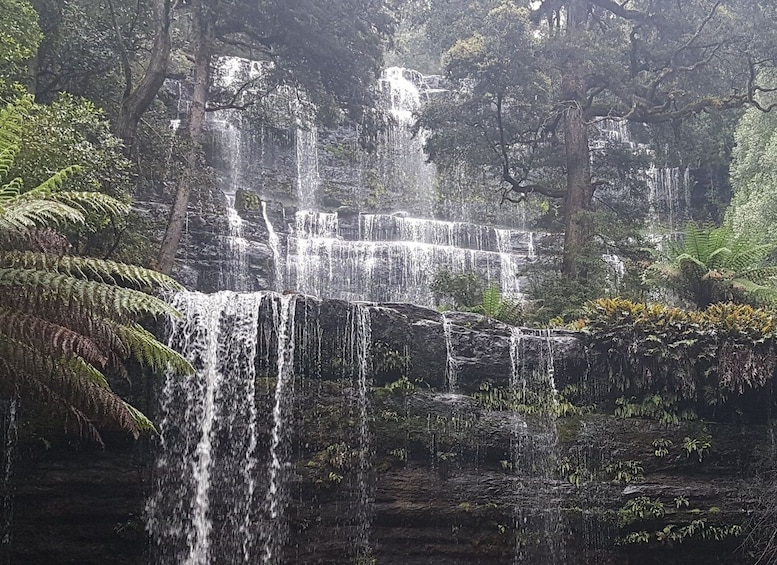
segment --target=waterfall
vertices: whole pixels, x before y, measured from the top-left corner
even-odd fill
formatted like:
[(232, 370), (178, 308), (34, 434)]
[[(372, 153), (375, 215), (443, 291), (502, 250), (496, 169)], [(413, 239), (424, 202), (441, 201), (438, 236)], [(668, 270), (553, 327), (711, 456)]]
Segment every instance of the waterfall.
[(283, 270), (282, 257), (280, 249), (280, 240), (269, 218), (267, 211), (267, 203), (261, 200), (262, 215), (268, 235), (268, 243), (272, 252), (274, 273), (273, 280), (273, 289), (280, 293), (283, 289)]
[(445, 269), (454, 273), (475, 272), (488, 282), (498, 283), (507, 297), (520, 298), (521, 269), (533, 251), (531, 233), (519, 230), (499, 230), (492, 227), (460, 222), (447, 222), (394, 215), (364, 214), (341, 220), (336, 213), (297, 212), (294, 232), (288, 245), (286, 262), (287, 285), (307, 294), (350, 300), (367, 300), (381, 302), (409, 302), (430, 306), (436, 303), (430, 287), (437, 273)]
[(246, 255), (248, 243), (243, 234), (244, 222), (235, 207), (235, 193), (227, 193), (227, 219), (229, 232), (227, 237), (228, 247), (228, 256), (226, 268), (222, 272), (222, 289), (240, 291), (249, 290), (247, 282), (247, 268)]
[(296, 295), (285, 295), (273, 303), (273, 319), (277, 321), (278, 334), (277, 343), (277, 372), (275, 394), (275, 401), (272, 413), (273, 420), (270, 449), (269, 482), (266, 498), (269, 509), (268, 532), (264, 545), (263, 558), (265, 563), (281, 563), (280, 551), (286, 539), (286, 530), (283, 518), (288, 495), (286, 482), (287, 478), (286, 455), (288, 430), (293, 391), (295, 332), (294, 321), (295, 317)]
[(658, 234), (660, 226), (668, 229), (671, 234), (681, 229), (683, 224), (687, 218), (690, 207), (690, 182), (688, 169), (679, 167), (667, 168), (660, 168), (654, 165), (645, 172), (648, 187), (649, 215), (648, 220), (651, 234)]
[(357, 563), (368, 563), (371, 556), (370, 533), (370, 526), (372, 514), (370, 489), (371, 445), (369, 425), (369, 405), (368, 390), (370, 382), (371, 323), (369, 306), (365, 304), (355, 304), (352, 323), (353, 333), (352, 339), (356, 359), (357, 373), (356, 389), (357, 395), (358, 430), (358, 463), (356, 480), (357, 508), (356, 517), (357, 521), (354, 552)]
[(240, 293), (222, 291), (214, 294), (182, 293), (174, 296), (173, 304), (183, 315), (171, 321), (170, 346), (191, 361), (197, 372), (191, 376), (168, 375), (159, 390), (159, 437), (152, 495), (147, 504), (147, 525), (152, 542), (152, 561), (160, 565), (206, 565), (226, 563), (261, 563), (273, 565), (292, 562), (295, 549), (290, 534), (300, 536), (297, 511), (309, 507), (311, 499), (302, 500), (294, 485), (300, 479), (295, 463), (308, 446), (296, 443), (303, 419), (310, 422), (310, 414), (297, 412), (307, 403), (317, 406), (314, 383), (319, 383), (322, 341), (329, 349), (327, 359), (338, 353), (341, 372), (344, 395), (337, 409), (343, 411), (344, 456), (350, 462), (337, 469), (349, 477), (343, 497), (351, 502), (353, 511), (342, 518), (349, 534), (337, 542), (349, 544), (354, 558), (366, 563), (372, 554), (371, 531), (373, 491), (369, 393), (372, 379), (372, 353), (371, 304), (348, 305), (347, 319), (330, 320), (334, 331), (323, 337), (319, 324), (321, 303), (297, 294), (280, 295), (272, 292)]
[(452, 322), (447, 318), (444, 312), (441, 314), (446, 348), (446, 365), (445, 376), (447, 391), (448, 393), (458, 393), (458, 364), (454, 352), (452, 332)]
[(318, 165), (318, 135), (317, 128), (312, 124), (306, 129), (298, 125), (295, 136), (296, 144), (297, 184), (298, 206), (303, 210), (316, 210), (320, 181)]
[[(245, 142), (243, 138), (246, 128), (243, 118), (243, 112), (235, 110), (221, 110), (207, 114), (207, 127), (213, 138), (217, 160), (221, 163), (222, 174), (217, 180), (217, 184), (223, 194), (226, 208), (227, 232), (224, 236), (226, 244), (225, 255), (220, 274), (219, 288), (223, 290), (248, 290), (246, 255), (249, 243), (244, 234), (244, 222), (236, 208), (237, 193), (245, 188), (244, 171), (246, 155), (244, 148)], [(232, 57), (221, 57), (217, 63), (216, 86), (225, 89), (232, 89), (241, 84), (254, 71), (248, 60)]]
[[(511, 332), (510, 346), (511, 364), (511, 389), (521, 403), (535, 407), (537, 414), (524, 425), (517, 427), (513, 458), (513, 467), (521, 479), (535, 483), (538, 489), (545, 492), (545, 503), (543, 509), (533, 514), (516, 507), (516, 542), (514, 563), (524, 563), (526, 558), (521, 541), (528, 532), (542, 532), (548, 563), (561, 565), (566, 562), (566, 552), (562, 536), (564, 524), (557, 492), (554, 487), (554, 477), (558, 458), (559, 442), (557, 425), (558, 397), (555, 381), (555, 361), (551, 330), (522, 330), (514, 327)], [(540, 358), (539, 366), (528, 373), (521, 364), (528, 346), (537, 348)]]
[(283, 368), (279, 382), (287, 380), (289, 372), (283, 365), (289, 354), (281, 355), (289, 346), (279, 318), (288, 315), (291, 299), (268, 293), (240, 294), (221, 292), (215, 294), (181, 293), (174, 297), (173, 304), (183, 315), (173, 322), (169, 344), (192, 362), (197, 372), (191, 376), (168, 375), (160, 392), (159, 409), (159, 441), (154, 488), (147, 505), (148, 523), (155, 563), (170, 564), (207, 565), (218, 555), (219, 562), (254, 563), (257, 541), (263, 534), (272, 537), (280, 522), (262, 521), (256, 494), (264, 470), (264, 461), (258, 450), (257, 410), (254, 402), (257, 361), (260, 347), (258, 327), (260, 311), (273, 304), (274, 324), (277, 328), (278, 358), (275, 362)]
[(436, 167), (427, 161), (423, 149), (427, 134), (423, 130), (413, 135), (412, 126), (423, 101), (428, 97), (431, 90), (426, 81), (426, 77), (415, 71), (397, 67), (391, 67), (384, 70), (379, 81), (379, 89), (383, 93), (392, 121), (388, 124), (379, 148), (379, 178), (387, 193), (398, 193), (407, 199), (407, 203), (425, 216), (431, 217), (434, 206), (434, 189), (436, 174)]

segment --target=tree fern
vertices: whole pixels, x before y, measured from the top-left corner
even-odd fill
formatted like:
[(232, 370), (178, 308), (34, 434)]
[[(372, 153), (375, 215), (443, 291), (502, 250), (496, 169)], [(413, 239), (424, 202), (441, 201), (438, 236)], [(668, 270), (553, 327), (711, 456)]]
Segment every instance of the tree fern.
[(676, 291), (699, 307), (705, 307), (716, 301), (777, 301), (777, 267), (766, 264), (770, 254), (775, 248), (774, 244), (764, 244), (746, 236), (737, 236), (729, 227), (703, 228), (691, 222), (686, 228), (682, 244), (671, 248), (667, 262), (658, 263), (649, 270), (648, 277), (661, 279)]
[(499, 311), (501, 306), (502, 298), (501, 289), (497, 286), (492, 284), (487, 287), (483, 293), (483, 299), (482, 304), (483, 314), (488, 317), (495, 318), (499, 315)]
[(157, 340), (138, 323), (151, 317), (167, 317), (178, 312), (151, 292), (181, 289), (180, 285), (171, 278), (147, 269), (99, 259), (66, 255), (69, 245), (66, 238), (56, 230), (89, 224), (93, 218), (126, 214), (127, 204), (99, 192), (68, 191), (65, 185), (79, 167), (67, 167), (26, 192), (21, 179), (6, 179), (18, 151), (19, 113), (12, 105), (0, 110), (0, 387), (7, 394), (20, 394), (75, 423), (78, 432), (99, 440), (99, 429), (107, 427), (125, 430), (135, 435), (141, 430), (153, 430), (153, 426), (146, 416), (119, 397), (110, 389), (108, 375), (124, 373), (124, 361), (133, 359), (157, 372), (170, 369), (182, 373), (193, 370), (187, 361)]

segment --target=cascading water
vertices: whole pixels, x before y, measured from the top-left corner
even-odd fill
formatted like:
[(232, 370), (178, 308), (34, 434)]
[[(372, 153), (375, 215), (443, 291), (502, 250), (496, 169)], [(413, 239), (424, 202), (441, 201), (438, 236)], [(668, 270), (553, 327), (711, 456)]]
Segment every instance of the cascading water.
[(430, 88), (426, 82), (425, 77), (416, 71), (397, 67), (391, 67), (384, 70), (379, 81), (379, 88), (383, 92), (392, 121), (387, 127), (382, 142), (379, 146), (379, 180), (389, 193), (394, 192), (402, 194), (407, 200), (406, 205), (410, 205), (424, 216), (431, 217), (433, 211), (434, 199), (433, 187), (436, 174), (435, 167), (426, 160), (423, 148), (426, 134), (422, 131), (415, 136), (412, 132), (412, 124), (424, 98), (428, 97)]
[(649, 193), (649, 204), (650, 208), (648, 220), (651, 234), (658, 234), (661, 228), (667, 229), (672, 234), (681, 229), (690, 209), (690, 181), (688, 168), (660, 168), (653, 166), (645, 172)]
[(283, 290), (283, 275), (284, 267), (280, 247), (280, 239), (273, 226), (268, 215), (266, 201), (261, 202), (262, 215), (268, 235), (268, 243), (272, 252), (274, 273), (273, 280), (273, 290), (280, 292)]
[(354, 304), (352, 327), (353, 328), (352, 341), (355, 345), (354, 349), (357, 369), (356, 387), (358, 426), (358, 458), (356, 480), (356, 517), (357, 521), (354, 539), (354, 553), (357, 563), (369, 563), (371, 558), (370, 525), (372, 516), (370, 487), (371, 451), (371, 443), (369, 425), (369, 402), (368, 393), (370, 382), (370, 356), (372, 337), (369, 304)]
[(299, 291), (314, 295), (351, 300), (368, 300), (382, 302), (410, 302), (423, 305), (433, 305), (436, 301), (430, 287), (437, 273), (443, 270), (459, 273), (474, 271), (486, 280), (500, 285), (505, 296), (520, 299), (520, 268), (534, 252), (532, 233), (518, 230), (498, 230), (492, 227), (458, 222), (447, 222), (392, 215), (364, 214), (340, 220), (337, 214), (328, 213), (298, 212), (286, 259), (287, 284)]
[(273, 319), (277, 321), (278, 334), (277, 339), (277, 370), (274, 407), (272, 413), (273, 420), (270, 447), (270, 462), (268, 472), (268, 486), (266, 496), (266, 503), (268, 507), (268, 528), (263, 551), (263, 563), (281, 563), (280, 552), (286, 538), (286, 530), (284, 522), (284, 511), (288, 502), (286, 456), (290, 409), (292, 402), (294, 368), (296, 295), (283, 295), (278, 302), (273, 302)]
[[(525, 539), (530, 532), (541, 531), (549, 564), (558, 565), (565, 563), (566, 553), (562, 537), (563, 523), (558, 495), (554, 490), (554, 476), (559, 442), (557, 426), (558, 404), (558, 393), (555, 383), (555, 361), (550, 330), (524, 330), (512, 328), (510, 343), (511, 369), (510, 386), (517, 402), (537, 407), (537, 415), (515, 429), (516, 437), (513, 456), (513, 466), (518, 476), (536, 484), (546, 503), (540, 512), (527, 512), (521, 507), (516, 508), (516, 538), (514, 563), (526, 562)], [(521, 362), (530, 343), (539, 350), (540, 365), (528, 373)]]
[[(664, 167), (654, 164), (641, 172), (648, 189), (648, 226), (651, 234), (655, 235), (667, 229), (671, 234), (680, 229), (683, 222), (687, 220), (690, 207), (690, 173), (687, 167)], [(608, 142), (625, 146), (632, 152), (655, 157), (655, 149), (650, 145), (634, 141), (627, 120), (605, 119), (597, 122), (598, 136), (591, 140), (591, 150), (605, 150)]]
[[(225, 200), (228, 232), (225, 236), (226, 244), (226, 257), (220, 277), (220, 289), (241, 291), (248, 290), (246, 256), (249, 243), (244, 236), (244, 221), (236, 209), (237, 192), (245, 187), (243, 176), (243, 152), (245, 127), (242, 112), (230, 110), (222, 110), (208, 114), (208, 126), (214, 141), (214, 145), (219, 154), (225, 176), (218, 181)], [(239, 58), (225, 57), (219, 60), (218, 87), (229, 88), (240, 83), (245, 74), (247, 61)]]
[(298, 205), (301, 210), (316, 210), (320, 181), (318, 162), (318, 134), (317, 129), (313, 124), (304, 129), (301, 125), (297, 127), (295, 136), (296, 144), (297, 184)]
[[(197, 373), (189, 377), (168, 376), (161, 392), (159, 421), (160, 445), (156, 468), (156, 488), (148, 504), (148, 526), (155, 546), (154, 563), (210, 564), (214, 554), (228, 556), (236, 563), (248, 563), (254, 541), (250, 531), (255, 485), (253, 471), (256, 467), (256, 413), (253, 403), (258, 311), (263, 295), (236, 295), (226, 291), (214, 295), (182, 294), (175, 296), (174, 305), (184, 315), (172, 328), (170, 344), (194, 363)], [(222, 524), (222, 530), (231, 531), (231, 536), (213, 535), (214, 522)], [(217, 500), (229, 498), (238, 506), (231, 508), (218, 507)], [(213, 477), (218, 475), (218, 486), (213, 484)]]
[[(148, 528), (152, 541), (152, 558), (154, 564), (216, 565), (238, 563), (284, 564), (294, 561), (289, 510), (312, 503), (295, 498), (294, 483), (298, 478), (293, 462), (300, 447), (294, 443), (302, 415), (297, 412), (305, 402), (317, 402), (311, 398), (311, 385), (320, 369), (321, 339), (319, 325), (318, 302), (297, 294), (219, 292), (214, 294), (180, 293), (172, 301), (183, 317), (172, 322), (170, 346), (190, 359), (197, 373), (187, 377), (169, 375), (159, 393), (159, 441), (154, 490), (147, 504)], [(370, 401), (372, 355), (371, 304), (352, 304), (347, 319), (333, 335), (326, 336), (331, 348), (339, 353), (344, 377), (351, 383), (340, 407), (352, 415), (344, 424), (348, 439), (343, 453), (353, 453), (353, 471), (347, 475), (349, 488), (343, 496), (352, 501), (353, 512), (346, 515), (342, 540), (357, 563), (368, 562), (372, 552), (370, 535), (372, 511), (372, 453)]]
[(445, 377), (447, 392), (454, 393), (458, 393), (458, 364), (455, 355), (453, 343), (452, 324), (450, 320), (442, 312), (442, 323), (445, 340), (446, 352), (446, 358)]

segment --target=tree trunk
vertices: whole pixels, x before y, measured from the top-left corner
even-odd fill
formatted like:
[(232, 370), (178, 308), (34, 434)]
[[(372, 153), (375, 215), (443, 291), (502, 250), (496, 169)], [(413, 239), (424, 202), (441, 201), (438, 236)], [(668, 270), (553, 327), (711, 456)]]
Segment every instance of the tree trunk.
[(168, 221), (167, 229), (161, 244), (157, 268), (163, 273), (170, 274), (185, 225), (188, 206), (192, 189), (198, 174), (202, 153), (201, 139), (210, 80), (210, 68), (214, 39), (214, 15), (209, 0), (196, 0), (193, 5), (192, 15), (195, 46), (194, 90), (189, 113), (188, 135), (190, 144), (186, 159), (186, 166), (180, 178)]
[(128, 150), (132, 147), (138, 124), (142, 116), (154, 100), (166, 77), (171, 51), (171, 35), (170, 31), (172, 6), (172, 0), (154, 0), (155, 21), (157, 26), (155, 37), (146, 71), (140, 82), (129, 93), (123, 100), (121, 106), (116, 127), (116, 135), (123, 140)]
[[(585, 212), (591, 209), (593, 194), (591, 178), (589, 141), (587, 125), (584, 119), (582, 104), (585, 100), (586, 86), (584, 64), (571, 51), (564, 65), (561, 88), (563, 97), (568, 107), (565, 113), (565, 153), (567, 180), (567, 192), (565, 202), (565, 237), (562, 268), (562, 275), (571, 280), (584, 279), (586, 274), (581, 262), (582, 255), (589, 236)], [(568, 33), (574, 33), (577, 26), (582, 24), (585, 16), (581, 3), (572, 1), (569, 7)]]

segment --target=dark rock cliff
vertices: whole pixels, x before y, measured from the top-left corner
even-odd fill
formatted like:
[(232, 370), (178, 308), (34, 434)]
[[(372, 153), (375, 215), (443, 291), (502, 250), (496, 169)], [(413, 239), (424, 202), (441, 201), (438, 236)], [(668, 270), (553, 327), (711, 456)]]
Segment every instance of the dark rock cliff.
[[(288, 534), (283, 550), (283, 563), (477, 564), (490, 563), (648, 564), (653, 563), (747, 563), (751, 560), (737, 549), (743, 539), (740, 529), (759, 509), (759, 477), (771, 469), (774, 451), (767, 425), (732, 420), (661, 423), (651, 419), (613, 416), (616, 396), (597, 357), (589, 354), (583, 335), (564, 332), (515, 331), (500, 323), (467, 313), (447, 313), (401, 304), (371, 306), (372, 384), (369, 394), (370, 465), (368, 473), (370, 562), (356, 556), (353, 544), (359, 529), (357, 443), (355, 385), (344, 348), (354, 307), (347, 302), (297, 299), (298, 331), (320, 335), (320, 357), (298, 348), (290, 450)], [(149, 550), (143, 523), (144, 500), (150, 489), (150, 452), (146, 445), (109, 439), (105, 450), (66, 448), (56, 436), (20, 434), (13, 479), (15, 502), (11, 556), (12, 563), (160, 563)], [(274, 395), (272, 361), (257, 377), (258, 451), (269, 445)], [(229, 500), (219, 500), (220, 484), (216, 479), (212, 511), (215, 538), (228, 534), (217, 517), (230, 510)], [(452, 351), (458, 375), (458, 392), (446, 390), (447, 357)], [(515, 396), (516, 351), (520, 356), (522, 395)], [(553, 375), (556, 393), (548, 388), (548, 371)], [(213, 563), (229, 563), (214, 553)], [(451, 324), (447, 344), (444, 322)], [(266, 474), (258, 468), (258, 486)]]

